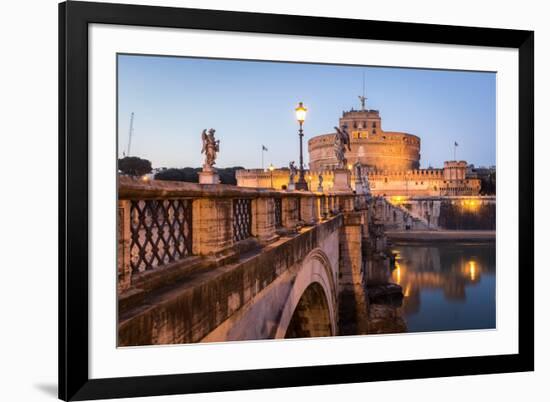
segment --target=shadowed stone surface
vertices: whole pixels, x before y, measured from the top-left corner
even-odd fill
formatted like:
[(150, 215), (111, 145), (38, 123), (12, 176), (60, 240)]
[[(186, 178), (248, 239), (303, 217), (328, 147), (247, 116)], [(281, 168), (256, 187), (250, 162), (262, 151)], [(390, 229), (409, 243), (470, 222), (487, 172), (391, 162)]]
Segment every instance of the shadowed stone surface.
[[(256, 298), (266, 296), (265, 301), (269, 301), (267, 289), (270, 285), (279, 286), (280, 299), (286, 301), (284, 288), (289, 288), (293, 277), (308, 253), (316, 248), (324, 249), (330, 254), (328, 258), (337, 266), (339, 248), (329, 247), (334, 241), (331, 236), (336, 236), (343, 222), (340, 215), (319, 225), (304, 230), (294, 237), (284, 238), (264, 248), (261, 252), (242, 256), (239, 262), (204, 271), (200, 270), (180, 281), (151, 293), (137, 306), (129, 310), (120, 317), (119, 333), (119, 346), (197, 342), (201, 340), (254, 298), (254, 302), (258, 307), (262, 301)], [(250, 335), (240, 334), (241, 339), (259, 339), (273, 337), (276, 329), (277, 316), (281, 314), (282, 305), (269, 302), (271, 313), (255, 317), (255, 323), (266, 322), (263, 326), (249, 326)], [(219, 337), (211, 336), (208, 341), (229, 340), (230, 328), (226, 328)], [(273, 283), (279, 278), (281, 283)]]

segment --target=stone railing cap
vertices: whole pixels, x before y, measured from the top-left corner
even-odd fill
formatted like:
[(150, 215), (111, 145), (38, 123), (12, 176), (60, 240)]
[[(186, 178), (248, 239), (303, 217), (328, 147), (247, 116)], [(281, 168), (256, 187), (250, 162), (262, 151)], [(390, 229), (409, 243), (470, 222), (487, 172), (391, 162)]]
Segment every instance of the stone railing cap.
[(145, 181), (141, 179), (127, 176), (118, 176), (118, 193), (119, 199), (141, 199), (187, 197), (191, 198), (224, 197), (264, 197), (297, 196), (313, 196), (317, 193), (306, 191), (291, 191), (246, 187), (239, 187), (234, 185), (220, 184), (202, 184), (186, 182), (155, 180), (149, 180)]

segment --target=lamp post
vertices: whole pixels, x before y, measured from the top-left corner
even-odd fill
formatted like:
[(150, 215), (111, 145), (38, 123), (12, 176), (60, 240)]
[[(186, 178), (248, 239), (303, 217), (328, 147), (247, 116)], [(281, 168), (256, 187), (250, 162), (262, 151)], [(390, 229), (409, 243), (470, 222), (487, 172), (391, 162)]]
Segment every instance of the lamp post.
[(275, 169), (272, 163), (271, 162), (268, 168), (270, 172), (271, 178), (271, 188), (273, 188), (273, 170)]
[(302, 102), (299, 103), (295, 110), (297, 120), (299, 123), (300, 152), (300, 169), (299, 178), (295, 188), (298, 190), (303, 190), (308, 191), (308, 186), (304, 176), (303, 155), (303, 124), (305, 120), (307, 110), (304, 106)]

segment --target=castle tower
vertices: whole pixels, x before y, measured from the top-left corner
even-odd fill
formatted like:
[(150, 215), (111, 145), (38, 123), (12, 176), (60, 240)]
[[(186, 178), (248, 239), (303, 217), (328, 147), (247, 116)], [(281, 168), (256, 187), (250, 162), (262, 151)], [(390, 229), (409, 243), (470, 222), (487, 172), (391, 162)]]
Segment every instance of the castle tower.
[(343, 112), (342, 116), (339, 120), (339, 127), (342, 128), (346, 125), (352, 139), (364, 139), (378, 135), (381, 133), (381, 119), (378, 110), (361, 110), (357, 111), (352, 109), (351, 111)]
[[(365, 108), (364, 97), (359, 97), (361, 104), (361, 110), (352, 109), (348, 111), (344, 111), (339, 119), (338, 125), (340, 129), (346, 128), (350, 135), (351, 145), (351, 151), (346, 152), (348, 164), (353, 165), (358, 162), (369, 170), (382, 171), (403, 171), (419, 169), (420, 163), (420, 140), (418, 136), (402, 132), (391, 132), (383, 130), (381, 117), (378, 110)], [(310, 169), (314, 171), (331, 170), (337, 166), (333, 148), (335, 132), (313, 137), (308, 141)]]
[(443, 175), (445, 180), (449, 181), (464, 180), (466, 179), (467, 165), (467, 161), (445, 161), (444, 164)]

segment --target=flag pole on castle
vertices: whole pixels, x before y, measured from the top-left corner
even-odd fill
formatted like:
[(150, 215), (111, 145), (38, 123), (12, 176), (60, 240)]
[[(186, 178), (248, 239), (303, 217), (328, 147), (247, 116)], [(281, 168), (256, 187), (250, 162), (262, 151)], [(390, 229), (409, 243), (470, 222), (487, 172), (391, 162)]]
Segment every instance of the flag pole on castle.
[(454, 144), (454, 159), (456, 162), (456, 148), (457, 148), (459, 144), (455, 141)]
[(261, 167), (263, 171), (264, 169), (264, 151), (268, 151), (267, 147), (265, 147), (262, 143), (261, 162)]

